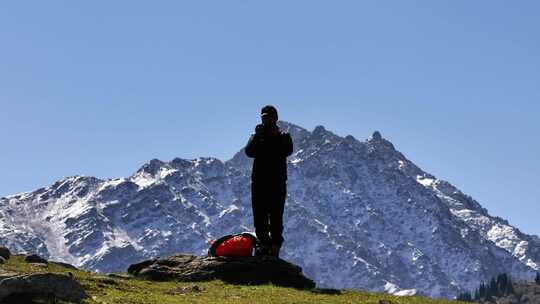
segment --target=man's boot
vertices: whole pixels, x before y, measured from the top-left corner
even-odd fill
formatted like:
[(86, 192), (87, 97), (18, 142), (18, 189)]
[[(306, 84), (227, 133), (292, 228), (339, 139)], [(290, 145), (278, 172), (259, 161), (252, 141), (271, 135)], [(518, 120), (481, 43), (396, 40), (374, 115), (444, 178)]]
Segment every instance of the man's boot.
[(265, 245), (265, 244), (260, 243), (255, 246), (255, 256), (261, 256), (270, 255), (271, 248), (269, 245)]
[(276, 244), (273, 244), (270, 249), (270, 255), (275, 257), (279, 258), (279, 254), (281, 246)]

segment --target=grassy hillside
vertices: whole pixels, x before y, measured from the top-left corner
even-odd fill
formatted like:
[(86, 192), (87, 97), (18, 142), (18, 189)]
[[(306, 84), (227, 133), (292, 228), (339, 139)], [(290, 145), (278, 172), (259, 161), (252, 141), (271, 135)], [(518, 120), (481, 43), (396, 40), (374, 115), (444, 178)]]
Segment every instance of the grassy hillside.
[(51, 272), (60, 272), (64, 273), (71, 272), (84, 287), (90, 297), (83, 303), (128, 303), (132, 304), (147, 303), (165, 304), (174, 303), (232, 303), (236, 304), (247, 303), (377, 303), (381, 300), (386, 300), (390, 303), (416, 303), (421, 304), (442, 303), (463, 303), (461, 302), (437, 300), (420, 297), (396, 297), (384, 294), (363, 292), (364, 291), (341, 290), (341, 294), (327, 294), (268, 285), (249, 286), (243, 285), (231, 285), (218, 280), (207, 282), (152, 282), (131, 277), (125, 274), (119, 274), (115, 276), (106, 276), (101, 274), (79, 270), (74, 270), (51, 263), (47, 266), (26, 263), (23, 256), (13, 255), (6, 263), (0, 265), (0, 272), (12, 271), (22, 273)]

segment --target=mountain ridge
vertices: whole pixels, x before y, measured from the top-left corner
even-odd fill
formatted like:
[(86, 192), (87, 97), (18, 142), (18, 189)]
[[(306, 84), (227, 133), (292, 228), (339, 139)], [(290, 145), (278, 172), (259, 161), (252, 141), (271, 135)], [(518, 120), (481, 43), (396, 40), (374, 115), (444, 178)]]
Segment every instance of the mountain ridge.
[[(311, 131), (281, 120), (278, 125), (294, 139), (294, 150), (288, 161), (288, 194), (285, 215), (285, 244), (282, 250), (284, 257), (299, 265), (324, 288), (362, 288), (399, 294), (419, 293), (437, 297), (451, 297), (462, 291), (472, 289), (481, 280), (501, 272), (509, 272), (520, 278), (530, 279), (540, 263), (540, 240), (537, 236), (526, 235), (501, 218), (492, 216), (479, 203), (450, 184), (422, 170), (408, 159), (376, 130), (366, 141), (359, 141), (351, 135), (339, 136), (319, 125)], [(94, 270), (111, 271), (133, 261), (183, 251), (196, 254), (205, 253), (210, 240), (225, 234), (254, 229), (252, 225), (249, 189), (251, 162), (242, 149), (225, 162), (212, 156), (189, 159), (175, 158), (167, 162), (152, 158), (129, 177), (108, 179), (80, 176), (66, 177), (50, 186), (1, 198), (0, 215), (0, 244), (23, 251), (33, 251)]]

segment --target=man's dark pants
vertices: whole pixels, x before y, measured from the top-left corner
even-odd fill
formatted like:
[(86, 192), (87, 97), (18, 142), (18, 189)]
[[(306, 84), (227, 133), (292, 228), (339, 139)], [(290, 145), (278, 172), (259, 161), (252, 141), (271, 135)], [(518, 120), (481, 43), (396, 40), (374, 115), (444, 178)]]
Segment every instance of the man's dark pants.
[(281, 246), (284, 241), (283, 236), (283, 216), (286, 197), (286, 179), (278, 179), (276, 180), (252, 180), (251, 186), (252, 196), (252, 207), (254, 218), (255, 233), (261, 243), (268, 246), (272, 244)]

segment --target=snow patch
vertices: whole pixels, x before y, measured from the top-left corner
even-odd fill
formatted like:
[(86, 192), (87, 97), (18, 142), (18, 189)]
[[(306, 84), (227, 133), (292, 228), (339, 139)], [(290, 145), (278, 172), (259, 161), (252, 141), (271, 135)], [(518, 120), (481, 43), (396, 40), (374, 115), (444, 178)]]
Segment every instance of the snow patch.
[(429, 178), (424, 177), (426, 176), (418, 175), (416, 179), (417, 182), (427, 187), (428, 187), (432, 186), (435, 181), (436, 180)]
[(418, 290), (414, 289), (401, 289), (395, 284), (388, 282), (385, 283), (384, 288), (385, 292), (398, 296), (412, 296), (416, 294)]
[(229, 207), (221, 211), (219, 215), (219, 218), (223, 217), (223, 216), (232, 212), (235, 210), (239, 210), (239, 207), (234, 204), (230, 204)]
[(138, 185), (140, 189), (148, 187), (156, 183), (157, 181), (157, 179), (148, 174), (140, 173), (142, 174), (138, 174), (131, 179), (132, 181), (133, 182)]

